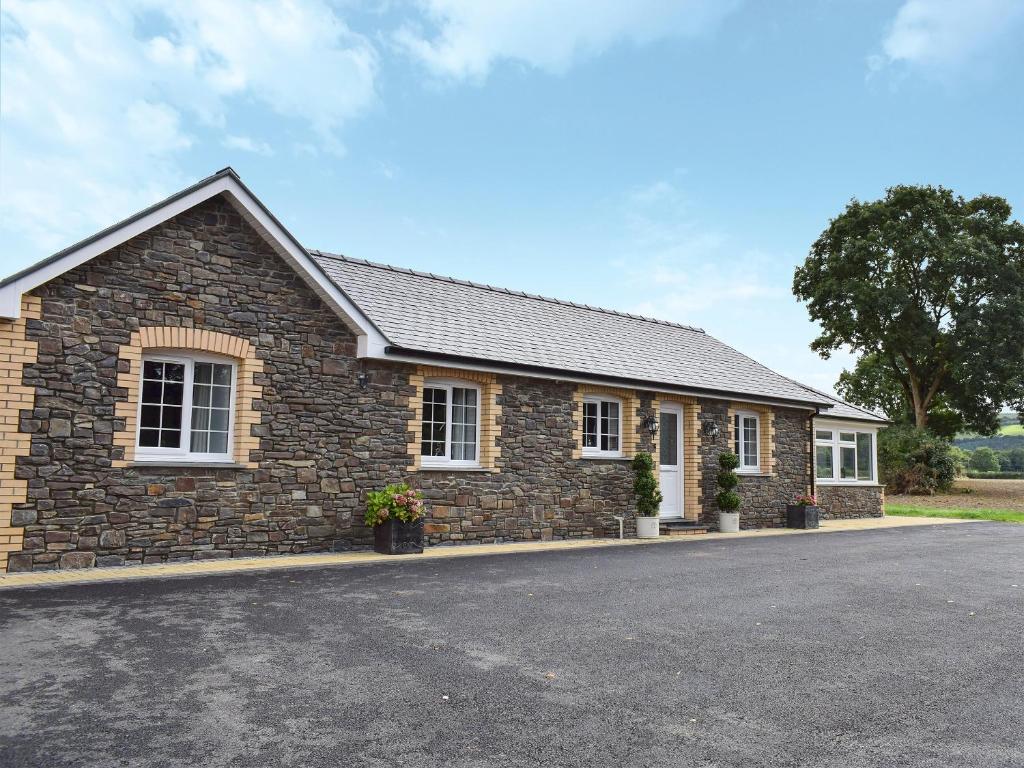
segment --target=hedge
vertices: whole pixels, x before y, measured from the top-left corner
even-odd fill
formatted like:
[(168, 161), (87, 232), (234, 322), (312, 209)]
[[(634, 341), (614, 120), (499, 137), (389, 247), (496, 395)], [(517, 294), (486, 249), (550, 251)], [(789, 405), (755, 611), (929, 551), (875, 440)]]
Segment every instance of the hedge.
[(1024, 479), (1024, 472), (1004, 471), (988, 471), (966, 470), (965, 474), (967, 478), (972, 479)]

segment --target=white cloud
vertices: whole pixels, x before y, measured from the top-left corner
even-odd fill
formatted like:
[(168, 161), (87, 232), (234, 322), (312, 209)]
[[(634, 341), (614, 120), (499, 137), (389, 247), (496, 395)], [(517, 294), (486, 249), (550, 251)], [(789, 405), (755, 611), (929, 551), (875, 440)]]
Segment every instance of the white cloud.
[(899, 63), (940, 72), (956, 69), (971, 59), (986, 54), (994, 44), (1013, 35), (1019, 36), (1020, 30), (1013, 31), (1015, 23), (1024, 19), (1024, 4), (1017, 0), (906, 0), (897, 13), (882, 42), (882, 53), (869, 57), (869, 68), (878, 69), (886, 65)]
[(403, 26), (394, 37), (399, 46), (424, 63), (435, 75), (460, 79), (484, 79), (496, 60), (513, 60), (554, 73), (564, 73), (577, 59), (596, 55), (618, 42), (629, 42), (640, 45), (664, 38), (699, 35), (709, 30), (737, 4), (738, 0), (687, 0), (679, 2), (664, 2), (660, 0), (518, 0), (421, 0), (420, 4), (435, 34), (413, 25)]
[(265, 142), (255, 140), (249, 136), (239, 135), (227, 135), (221, 144), (226, 148), (252, 153), (265, 156), (269, 156), (273, 154), (273, 150), (269, 144)]
[(351, 31), (324, 0), (207, 0), (203, 2), (146, 0), (81, 2), (5, 0), (2, 7), (2, 45), (0, 49), (0, 227), (39, 248), (54, 249), (136, 210), (190, 181), (180, 171), (184, 153), (209, 141), (236, 149), (267, 154), (269, 145), (229, 130), (240, 107), (245, 106), (248, 121), (255, 109), (292, 124), (300, 140), (322, 151), (342, 153), (340, 132), (346, 122), (366, 111), (374, 102), (377, 55), (370, 42)]
[(704, 327), (710, 333), (780, 373), (825, 390), (831, 390), (843, 366), (852, 365), (852, 356), (837, 352), (826, 362), (808, 348), (817, 331), (791, 293), (791, 275), (797, 259), (783, 254), (772, 254), (740, 242), (736, 237), (704, 226), (690, 205), (686, 194), (671, 182), (661, 181), (631, 191), (626, 197), (622, 210), (624, 232), (615, 265), (622, 276), (623, 293), (643, 297), (627, 309), (641, 315)]

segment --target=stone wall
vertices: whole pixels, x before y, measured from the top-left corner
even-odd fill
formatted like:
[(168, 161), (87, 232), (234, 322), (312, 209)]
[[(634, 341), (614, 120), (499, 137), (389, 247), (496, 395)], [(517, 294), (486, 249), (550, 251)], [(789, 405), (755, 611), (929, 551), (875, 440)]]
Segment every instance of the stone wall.
[[(38, 344), (38, 360), (23, 367), (23, 384), (35, 390), (34, 407), (20, 410), (19, 432), (32, 438), (27, 455), (16, 457), (15, 478), (27, 484), (27, 501), (15, 505), (12, 516), (24, 533), (22, 550), (10, 556), (9, 570), (45, 569), (330, 549), (339, 535), (352, 542), (368, 542), (369, 534), (356, 513), (363, 489), (401, 480), (407, 466), (408, 374), (402, 367), (383, 364), (366, 367), (372, 383), (364, 390), (357, 383), (356, 338), (227, 203), (215, 200), (189, 211), (35, 290), (41, 302), (40, 318), (26, 320), (26, 337)], [(262, 397), (251, 405), (261, 418), (249, 428), (259, 443), (248, 455), (254, 468), (115, 466), (126, 458), (113, 437), (127, 427), (115, 407), (129, 396), (117, 379), (131, 364), (118, 355), (143, 326), (201, 328), (247, 339), (263, 366), (254, 376)]]
[[(773, 408), (774, 440), (768, 465), (774, 470), (757, 475), (741, 474), (737, 493), (741, 496), (740, 520), (742, 528), (777, 527), (785, 526), (785, 508), (798, 494), (807, 493), (809, 488), (809, 412), (792, 409)], [(718, 457), (723, 452), (733, 450), (729, 419), (730, 404), (723, 401), (702, 399), (701, 420), (711, 419), (719, 424), (720, 433), (717, 438), (701, 437), (703, 500), (701, 522), (714, 528), (718, 526), (718, 511), (714, 500), (717, 493)], [(762, 418), (762, 430), (768, 429), (768, 419)]]
[[(429, 509), (424, 531), (430, 543), (474, 542), (478, 543), (619, 535), (615, 515), (625, 516), (625, 535), (635, 534), (632, 492), (633, 475), (628, 459), (602, 459), (576, 458), (578, 443), (573, 434), (581, 405), (575, 397), (574, 384), (500, 375), (499, 453), (495, 473), (483, 472), (420, 470), (410, 475), (409, 483), (423, 490)], [(650, 435), (641, 434), (640, 424), (651, 408), (650, 394), (637, 393), (637, 416), (632, 421), (635, 442), (645, 450), (651, 450)]]
[(816, 497), (825, 519), (834, 519), (883, 516), (884, 489), (881, 485), (859, 486), (850, 485), (845, 486), (817, 484), (816, 489)]

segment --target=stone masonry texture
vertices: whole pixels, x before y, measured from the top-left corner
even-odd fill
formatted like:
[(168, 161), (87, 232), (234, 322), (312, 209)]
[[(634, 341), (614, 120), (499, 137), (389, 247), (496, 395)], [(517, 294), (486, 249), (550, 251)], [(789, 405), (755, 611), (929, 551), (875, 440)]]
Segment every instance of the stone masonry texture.
[(882, 516), (884, 495), (882, 486), (828, 486), (819, 484), (816, 488), (817, 501), (825, 519), (837, 519)]
[[(29, 449), (14, 458), (14, 478), (26, 486), (25, 501), (13, 505), (10, 525), (23, 533), (20, 550), (9, 554), (8, 571), (42, 570), (300, 552), (367, 546), (373, 537), (362, 521), (366, 492), (403, 480), (422, 490), (429, 504), (424, 533), (432, 544), (618, 535), (617, 515), (626, 515), (626, 535), (635, 533), (629, 460), (579, 459), (574, 432), (578, 419), (575, 383), (497, 375), (495, 428), (498, 444), (492, 472), (410, 471), (416, 365), (357, 360), (355, 336), (227, 202), (215, 198), (32, 291), (40, 303), (39, 316), (25, 318), (24, 339), (37, 345), (37, 358), (24, 364), (19, 385), (34, 391), (34, 404), (22, 402), (17, 434), (30, 437)], [(233, 466), (144, 466), (133, 463), (116, 435), (126, 431), (124, 374), (132, 363), (119, 355), (145, 327), (201, 329), (244, 339), (260, 364), (253, 375), (252, 449)], [(795, 410), (775, 410), (774, 474), (741, 480), (744, 526), (782, 525), (786, 503), (808, 487), (807, 413)], [(729, 448), (726, 401), (700, 399), (700, 420), (715, 419), (722, 432), (717, 440), (697, 436), (702, 473), (700, 522), (717, 525), (714, 503), (718, 453)], [(640, 425), (653, 411), (656, 393), (639, 391), (634, 399), (635, 445), (651, 451), (651, 438)], [(875, 514), (878, 493), (847, 503), (844, 514)]]

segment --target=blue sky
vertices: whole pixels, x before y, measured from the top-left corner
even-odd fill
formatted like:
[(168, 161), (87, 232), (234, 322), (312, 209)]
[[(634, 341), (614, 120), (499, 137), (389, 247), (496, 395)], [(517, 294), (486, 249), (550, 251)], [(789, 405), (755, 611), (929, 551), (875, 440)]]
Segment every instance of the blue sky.
[(984, 192), (1007, 196), (1018, 215), (1024, 207), (1024, 46), (1024, 3), (1014, 0), (866, 0), (623, 2), (611, 0), (373, 2), (35, 2), (4, 0), (0, 58), (0, 272), (10, 273), (228, 164), (308, 247), (696, 324), (780, 372), (829, 390), (848, 356), (823, 361), (806, 348), (816, 331), (790, 293), (792, 272), (818, 234), (851, 197), (876, 199), (893, 183), (940, 183), (968, 196)]

